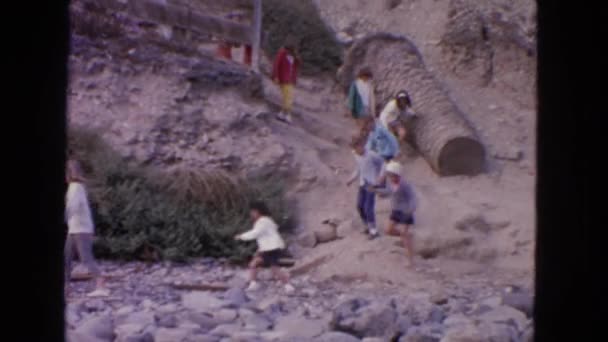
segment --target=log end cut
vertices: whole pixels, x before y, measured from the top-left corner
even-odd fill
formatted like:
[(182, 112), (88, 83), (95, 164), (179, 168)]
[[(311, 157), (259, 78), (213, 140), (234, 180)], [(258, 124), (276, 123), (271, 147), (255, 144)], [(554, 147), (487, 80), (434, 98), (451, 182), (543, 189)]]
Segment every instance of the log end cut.
[(458, 137), (450, 140), (441, 148), (437, 161), (438, 173), (442, 176), (464, 175), (473, 176), (484, 172), (485, 166), (485, 151), (483, 145), (478, 141), (469, 137)]

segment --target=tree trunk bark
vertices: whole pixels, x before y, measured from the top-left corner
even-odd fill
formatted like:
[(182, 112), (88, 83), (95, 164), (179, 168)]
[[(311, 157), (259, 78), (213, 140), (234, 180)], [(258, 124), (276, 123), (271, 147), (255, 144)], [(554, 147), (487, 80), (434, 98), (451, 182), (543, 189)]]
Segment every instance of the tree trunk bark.
[(413, 43), (404, 37), (383, 33), (368, 36), (356, 42), (346, 54), (343, 65), (338, 72), (338, 79), (346, 89), (361, 67), (369, 66), (374, 74), (374, 80), (378, 102), (378, 110), (400, 90), (406, 90), (410, 95), (413, 105), (413, 110), (420, 115), (409, 129), (414, 145), (440, 176), (463, 175), (474, 175), (484, 172), (486, 155), (484, 146), (480, 142), (474, 129), (450, 98), (440, 82), (426, 69), (421, 55)]

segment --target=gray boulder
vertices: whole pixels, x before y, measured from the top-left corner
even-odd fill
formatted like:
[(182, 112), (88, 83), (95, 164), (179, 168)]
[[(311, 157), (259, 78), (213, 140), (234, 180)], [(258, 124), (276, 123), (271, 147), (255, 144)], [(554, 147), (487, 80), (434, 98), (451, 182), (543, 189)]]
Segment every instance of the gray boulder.
[(314, 320), (303, 317), (299, 314), (295, 313), (281, 317), (275, 321), (274, 330), (279, 331), (284, 331), (289, 338), (303, 338), (312, 340), (323, 333), (328, 330), (329, 326), (327, 323), (322, 320)]
[(397, 321), (398, 315), (394, 307), (386, 303), (381, 303), (367, 304), (367, 302), (359, 299), (354, 299), (346, 302), (338, 306), (335, 311), (332, 319), (331, 326), (333, 330), (349, 333), (360, 338), (369, 337), (381, 337), (391, 339), (400, 332), (397, 326)]
[(242, 287), (232, 287), (223, 294), (223, 298), (227, 305), (231, 307), (237, 308), (243, 305), (247, 302), (247, 295)]
[(516, 309), (522, 312), (530, 319), (533, 315), (533, 304), (534, 300), (532, 295), (526, 291), (510, 293), (505, 293), (502, 297), (502, 304)]
[(182, 303), (185, 308), (195, 311), (200, 312), (211, 312), (213, 311), (229, 305), (228, 303), (224, 301), (219, 299), (213, 295), (209, 293), (205, 292), (193, 292), (182, 295)]
[(104, 315), (105, 316), (94, 317), (87, 320), (81, 323), (75, 331), (76, 333), (103, 341), (113, 341), (115, 336), (114, 333), (114, 328), (112, 320), (110, 316)]
[(328, 332), (321, 335), (315, 339), (315, 341), (322, 342), (358, 342), (362, 341), (358, 338), (349, 334), (341, 332), (333, 331), (332, 332)]
[(405, 334), (400, 337), (399, 342), (439, 342), (443, 334), (443, 326), (436, 324), (427, 325), (411, 327)]

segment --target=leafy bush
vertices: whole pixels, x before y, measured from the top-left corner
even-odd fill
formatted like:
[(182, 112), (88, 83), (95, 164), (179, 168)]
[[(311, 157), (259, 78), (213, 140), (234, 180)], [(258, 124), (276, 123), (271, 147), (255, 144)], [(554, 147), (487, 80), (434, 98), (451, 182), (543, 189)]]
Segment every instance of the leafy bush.
[(264, 200), (272, 211), (273, 217), (283, 230), (291, 227), (291, 212), (285, 200), (284, 185), (278, 178), (259, 177), (248, 179), (236, 179), (220, 171), (208, 172), (186, 169), (165, 173), (129, 165), (97, 135), (90, 131), (77, 128), (70, 131), (70, 146), (77, 159), (81, 161), (88, 179), (87, 184), (98, 238), (95, 245), (96, 255), (111, 259), (140, 259), (184, 261), (191, 257), (207, 256), (212, 257), (225, 257), (235, 262), (245, 261), (255, 250), (255, 243), (244, 244), (233, 239), (236, 234), (250, 228), (251, 224), (248, 215), (248, 206), (251, 200)]
[(293, 37), (298, 45), (298, 50), (303, 60), (302, 72), (306, 74), (316, 74), (322, 72), (335, 72), (341, 63), (342, 55), (342, 47), (336, 39), (333, 31), (325, 24), (311, 0), (265, 0), (263, 4), (263, 25), (267, 35), (264, 42), (264, 51), (270, 56), (274, 56), (283, 45), (288, 37)]

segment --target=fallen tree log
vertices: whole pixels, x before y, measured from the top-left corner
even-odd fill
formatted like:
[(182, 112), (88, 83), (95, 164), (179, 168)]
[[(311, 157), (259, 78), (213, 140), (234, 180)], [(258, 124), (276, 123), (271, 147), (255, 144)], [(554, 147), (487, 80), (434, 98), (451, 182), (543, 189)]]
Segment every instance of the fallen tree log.
[(382, 106), (400, 90), (407, 90), (412, 100), (414, 109), (420, 116), (409, 129), (412, 133), (413, 143), (437, 173), (442, 176), (459, 175), (475, 175), (484, 171), (486, 154), (484, 147), (478, 138), (476, 132), (460, 110), (450, 98), (440, 82), (426, 69), (421, 55), (413, 43), (405, 37), (384, 33), (378, 33), (366, 37), (354, 43), (345, 56), (345, 61), (338, 73), (338, 79), (346, 89), (361, 67), (366, 66), (370, 67), (375, 79), (378, 104)]

